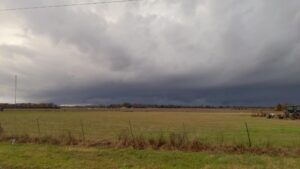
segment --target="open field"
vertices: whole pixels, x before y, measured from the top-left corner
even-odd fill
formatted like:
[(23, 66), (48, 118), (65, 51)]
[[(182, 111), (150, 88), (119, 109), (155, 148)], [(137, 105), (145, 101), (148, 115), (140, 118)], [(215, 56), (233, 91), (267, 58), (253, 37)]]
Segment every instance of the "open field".
[[(203, 168), (208, 169), (281, 169), (300, 168), (299, 150), (300, 146), (300, 121), (259, 118), (251, 117), (252, 113), (271, 110), (260, 110), (256, 109), (246, 110), (215, 109), (111, 109), (61, 109), (57, 110), (7, 110), (0, 113), (0, 121), (3, 131), (0, 135), (13, 136), (7, 140), (0, 143), (0, 169), (42, 169), (46, 168), (83, 169), (103, 168), (108, 169), (166, 169), (170, 168), (179, 169)], [(127, 133), (137, 139), (142, 135), (147, 138), (158, 138), (163, 135), (167, 138), (174, 133), (182, 133), (191, 140), (196, 139), (204, 145), (219, 145), (211, 149), (179, 149), (183, 144), (174, 149), (162, 148), (155, 150), (148, 145), (141, 150), (134, 149), (130, 146), (102, 145), (89, 147), (85, 144), (71, 146), (64, 144), (60, 145), (50, 145), (45, 142), (36, 142), (41, 144), (32, 144), (8, 143), (15, 138), (20, 139), (41, 138), (60, 138), (72, 135), (75, 139), (91, 141), (100, 140), (117, 141), (119, 135)], [(247, 122), (253, 147), (246, 150), (249, 144), (245, 126), (245, 122)], [(240, 150), (235, 150), (239, 145), (243, 145)], [(270, 150), (263, 153), (256, 150)], [(225, 147), (227, 146), (232, 147), (229, 151)], [(279, 150), (274, 154), (272, 150)], [(30, 141), (26, 143), (36, 143)]]
[(205, 143), (216, 144), (248, 144), (248, 140), (244, 122), (248, 123), (252, 144), (255, 146), (295, 147), (300, 148), (300, 121), (258, 118), (251, 117), (251, 113), (258, 112), (262, 110), (242, 110), (220, 109), (133, 109), (116, 109), (112, 110), (102, 109), (62, 109), (58, 110), (7, 110), (0, 113), (0, 122), (6, 135), (22, 135), (26, 134), (35, 137), (47, 136), (58, 137), (71, 133), (74, 137), (79, 139), (83, 137), (88, 140), (115, 140), (119, 134), (129, 129), (129, 121), (131, 122), (134, 135), (143, 135), (147, 137), (155, 136), (163, 134), (166, 135), (172, 132), (186, 132), (189, 138), (196, 138)]
[(129, 149), (94, 148), (72, 147), (64, 146), (42, 145), (18, 144), (13, 145), (5, 143), (0, 143), (0, 168), (3, 169), (83, 169), (154, 169), (197, 169), (201, 168), (210, 169), (296, 169), (300, 168), (300, 157), (290, 157), (274, 156), (247, 154), (215, 154), (204, 152), (189, 152), (189, 153), (174, 151), (137, 150)]

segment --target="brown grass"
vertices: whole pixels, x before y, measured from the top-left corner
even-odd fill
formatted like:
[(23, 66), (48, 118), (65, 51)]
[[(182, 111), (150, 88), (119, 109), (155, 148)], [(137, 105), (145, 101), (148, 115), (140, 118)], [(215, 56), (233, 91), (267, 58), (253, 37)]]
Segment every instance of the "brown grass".
[(154, 137), (147, 138), (142, 135), (134, 138), (124, 132), (118, 138), (118, 147), (132, 147), (136, 149), (143, 149), (147, 148), (169, 150), (189, 151), (194, 152), (206, 151), (213, 152), (237, 153), (241, 154), (244, 153), (260, 154), (279, 155), (300, 155), (300, 149), (282, 148), (278, 148), (268, 145), (264, 147), (250, 147), (243, 144), (237, 145), (231, 145), (221, 144), (215, 145), (201, 142), (201, 140), (197, 139), (188, 139), (185, 133), (170, 133), (168, 137), (161, 135), (157, 138), (152, 138)]
[(69, 135), (63, 135), (59, 138), (55, 138), (50, 136), (36, 137), (29, 137), (28, 135), (14, 136), (6, 136), (1, 133), (0, 141), (11, 142), (13, 143), (11, 144), (18, 143), (45, 144), (49, 144), (67, 146), (84, 146), (91, 147), (102, 146), (109, 147), (126, 148), (131, 147), (135, 149), (140, 149), (140, 150), (149, 148), (157, 150), (175, 150), (193, 152), (199, 152), (203, 151), (219, 153), (236, 153), (240, 154), (244, 153), (261, 154), (275, 155), (286, 156), (286, 155), (293, 156), (300, 156), (300, 149), (282, 148), (277, 148), (268, 146), (264, 147), (249, 147), (245, 145), (226, 145), (222, 144), (216, 145), (204, 143), (197, 139), (193, 139), (191, 140), (182, 133), (170, 133), (168, 137), (161, 135), (155, 138), (151, 137), (147, 138), (142, 135), (137, 136), (132, 138), (128, 132), (123, 132), (118, 136), (118, 140), (114, 142), (107, 140), (83, 140), (74, 138), (71, 134)]

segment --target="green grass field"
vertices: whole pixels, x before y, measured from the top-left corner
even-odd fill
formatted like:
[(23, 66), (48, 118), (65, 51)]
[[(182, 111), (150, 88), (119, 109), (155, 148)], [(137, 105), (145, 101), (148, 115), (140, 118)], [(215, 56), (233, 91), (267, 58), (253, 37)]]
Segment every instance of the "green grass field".
[(155, 136), (162, 133), (167, 134), (171, 132), (179, 132), (186, 131), (189, 138), (198, 138), (205, 142), (217, 144), (221, 143), (230, 144), (247, 144), (248, 142), (245, 126), (246, 121), (249, 127), (251, 139), (254, 145), (259, 146), (270, 145), (280, 147), (300, 147), (300, 121), (294, 120), (286, 120), (259, 118), (251, 117), (251, 113), (258, 112), (262, 110), (241, 110), (219, 109), (127, 109), (123, 110), (91, 109), (62, 109), (60, 110), (7, 110), (0, 113), (0, 122), (6, 134), (15, 135), (27, 134), (33, 136), (44, 135), (48, 135), (57, 137), (70, 131), (74, 137), (81, 138), (83, 129), (85, 137), (90, 140), (97, 139), (102, 139), (115, 140), (119, 133), (129, 128), (129, 121), (131, 121), (135, 135)]
[[(32, 137), (50, 136), (55, 138), (69, 133), (81, 140), (83, 132), (87, 140), (116, 140), (119, 134), (130, 128), (129, 121), (132, 125), (133, 135), (143, 135), (148, 138), (163, 134), (167, 135), (173, 132), (186, 132), (189, 138), (199, 138), (203, 143), (236, 145), (241, 144), (248, 145), (248, 140), (244, 122), (248, 124), (253, 145), (265, 147), (269, 146), (276, 147), (293, 147), (300, 148), (300, 121), (294, 120), (285, 120), (251, 117), (251, 113), (256, 113), (263, 110), (241, 110), (219, 109), (116, 109), (112, 110), (104, 109), (62, 109), (58, 110), (6, 110), (0, 113), (0, 122), (5, 135), (17, 136), (26, 134)], [(100, 146), (96, 147), (76, 146), (59, 146), (43, 144), (11, 144), (3, 141), (0, 145), (0, 169), (44, 169), (48, 168), (55, 169), (94, 169), (98, 168), (109, 169), (166, 169), (170, 168), (185, 169), (197, 168), (214, 169), (267, 169), (300, 168), (300, 158), (293, 155), (267, 155), (252, 154), (245, 152), (243, 154), (208, 151), (197, 152), (169, 151), (163, 149), (155, 150), (148, 148), (141, 150), (137, 150), (130, 148), (112, 148), (115, 146)]]
[(41, 145), (19, 144), (13, 145), (5, 143), (0, 143), (0, 168), (3, 169), (201, 169), (199, 168), (208, 169), (295, 169), (300, 168), (300, 157), (294, 157), (272, 156), (247, 154), (215, 154), (203, 152), (189, 153), (174, 151), (137, 150), (129, 149), (94, 148), (72, 147), (45, 145)]

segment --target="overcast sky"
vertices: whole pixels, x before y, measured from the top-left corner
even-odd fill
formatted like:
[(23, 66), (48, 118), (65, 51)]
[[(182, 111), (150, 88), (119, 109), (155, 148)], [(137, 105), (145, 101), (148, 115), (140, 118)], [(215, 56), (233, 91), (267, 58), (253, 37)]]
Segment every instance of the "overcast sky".
[[(237, 105), (272, 105), (279, 102), (300, 103), (300, 0), (147, 0), (137, 2), (106, 4), (90, 6), (83, 6), (22, 11), (0, 12), (0, 102), (14, 102), (14, 75), (18, 75), (18, 102), (54, 102), (60, 104), (79, 104), (96, 103), (103, 104), (127, 102), (157, 104), (190, 104)], [(19, 7), (85, 2), (92, 2), (96, 0), (0, 0), (0, 9)]]

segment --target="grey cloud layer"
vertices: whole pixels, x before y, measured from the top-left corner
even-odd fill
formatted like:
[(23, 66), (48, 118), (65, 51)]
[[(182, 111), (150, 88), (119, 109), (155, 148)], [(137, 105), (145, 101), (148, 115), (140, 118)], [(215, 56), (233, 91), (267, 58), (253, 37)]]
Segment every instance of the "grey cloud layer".
[[(150, 103), (207, 104), (273, 104), (277, 102), (300, 102), (295, 93), (299, 93), (300, 87), (299, 69), (300, 59), (300, 2), (296, 0), (287, 1), (277, 0), (248, 0), (244, 1), (236, 0), (145, 0), (138, 3), (116, 4), (70, 8), (66, 8), (6, 13), (0, 15), (1, 25), (0, 31), (7, 32), (0, 35), (4, 37), (0, 42), (0, 78), (2, 92), (5, 97), (4, 101), (8, 101), (11, 94), (11, 79), (13, 74), (19, 74), (21, 83), (20, 94), (24, 101), (52, 101), (62, 103), (105, 103), (126, 101)], [(23, 6), (29, 6), (35, 4), (51, 4), (55, 1), (43, 1), (33, 0), (25, 1), (17, 0), (11, 1), (5, 0), (0, 3), (0, 7)]]

